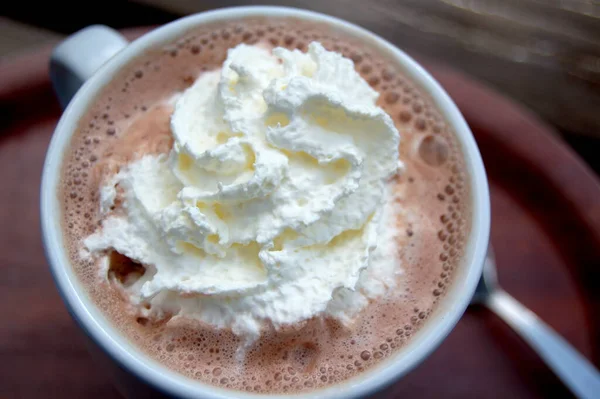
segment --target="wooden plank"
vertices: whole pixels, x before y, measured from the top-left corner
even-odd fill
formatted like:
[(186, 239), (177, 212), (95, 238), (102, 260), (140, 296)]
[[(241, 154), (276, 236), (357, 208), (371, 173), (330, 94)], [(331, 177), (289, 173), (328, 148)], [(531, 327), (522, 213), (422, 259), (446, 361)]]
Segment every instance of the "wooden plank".
[(46, 45), (52, 42), (56, 42), (63, 36), (53, 32), (11, 20), (7, 18), (0, 16), (0, 59), (11, 57), (38, 47)]

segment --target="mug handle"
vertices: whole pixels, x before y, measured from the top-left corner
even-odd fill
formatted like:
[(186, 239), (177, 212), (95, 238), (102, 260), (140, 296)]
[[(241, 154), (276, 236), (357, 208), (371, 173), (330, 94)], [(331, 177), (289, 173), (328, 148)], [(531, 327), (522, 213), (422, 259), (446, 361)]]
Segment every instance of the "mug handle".
[(62, 107), (66, 108), (69, 102), (86, 80), (92, 76), (103, 64), (126, 46), (128, 42), (123, 36), (116, 31), (106, 26), (100, 25), (92, 25), (81, 30), (68, 37), (53, 50), (50, 61), (50, 75), (54, 90)]

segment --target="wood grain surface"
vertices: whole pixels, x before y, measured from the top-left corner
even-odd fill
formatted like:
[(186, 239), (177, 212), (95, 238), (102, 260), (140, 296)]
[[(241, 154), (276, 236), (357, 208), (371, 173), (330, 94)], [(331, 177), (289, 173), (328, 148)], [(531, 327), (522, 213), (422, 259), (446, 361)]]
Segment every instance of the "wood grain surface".
[[(600, 362), (600, 293), (596, 288), (600, 282), (600, 189), (597, 177), (534, 115), (472, 80), (436, 64), (426, 64), (458, 104), (473, 130), (482, 151), (490, 179), (492, 199), (492, 241), (496, 250), (501, 284), (512, 294), (539, 315), (598, 366)], [(3, 83), (0, 87), (0, 178), (3, 185), (0, 191), (0, 289), (0, 398), (117, 398), (118, 394), (87, 354), (81, 334), (68, 314), (55, 288), (44, 257), (39, 230), (39, 185), (45, 151), (60, 113), (47, 77), (48, 49), (0, 65)], [(383, 398), (420, 397), (470, 397), (495, 398), (568, 397), (569, 393), (533, 352), (502, 322), (484, 309), (471, 307), (448, 338), (420, 367), (377, 397)]]

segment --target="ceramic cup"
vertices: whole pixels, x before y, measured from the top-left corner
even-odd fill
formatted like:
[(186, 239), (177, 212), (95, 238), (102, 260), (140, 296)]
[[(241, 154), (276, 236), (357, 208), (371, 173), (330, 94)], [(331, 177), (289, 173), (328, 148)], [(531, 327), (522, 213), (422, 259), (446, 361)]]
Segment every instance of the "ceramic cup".
[[(185, 17), (154, 30), (131, 43), (107, 27), (95, 26), (83, 30), (68, 38), (55, 49), (51, 62), (51, 76), (60, 101), (66, 108), (55, 130), (45, 161), (41, 191), (41, 209), (43, 238), (48, 261), (58, 288), (69, 310), (90, 341), (90, 349), (116, 381), (119, 388), (128, 396), (138, 396), (148, 388), (171, 396), (185, 398), (275, 398), (279, 397), (312, 398), (355, 398), (370, 396), (400, 378), (424, 360), (444, 339), (456, 324), (468, 305), (480, 276), (488, 242), (490, 225), (490, 211), (488, 185), (480, 154), (470, 130), (455, 104), (437, 82), (412, 58), (385, 40), (358, 26), (323, 14), (290, 8), (257, 6), (221, 9)], [(396, 60), (412, 80), (431, 96), (443, 116), (455, 131), (466, 159), (467, 174), (472, 188), (472, 224), (462, 267), (438, 309), (403, 349), (378, 365), (349, 380), (308, 393), (285, 395), (261, 395), (223, 389), (193, 380), (168, 369), (144, 354), (115, 329), (90, 299), (75, 275), (66, 252), (61, 229), (61, 205), (57, 194), (63, 157), (79, 122), (102, 89), (131, 61), (148, 50), (177, 38), (190, 29), (206, 24), (252, 16), (291, 17), (328, 24), (350, 36), (366, 40), (377, 51)]]

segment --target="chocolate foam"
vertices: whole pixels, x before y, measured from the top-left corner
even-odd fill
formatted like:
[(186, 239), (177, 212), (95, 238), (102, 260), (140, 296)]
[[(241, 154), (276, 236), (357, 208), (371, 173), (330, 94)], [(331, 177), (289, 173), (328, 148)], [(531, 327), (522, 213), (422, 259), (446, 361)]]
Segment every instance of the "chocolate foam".
[[(365, 43), (329, 26), (290, 19), (253, 19), (227, 22), (192, 30), (177, 40), (137, 58), (102, 91), (79, 125), (64, 159), (60, 194), (63, 204), (63, 225), (65, 240), (74, 270), (96, 304), (117, 329), (151, 358), (191, 378), (226, 388), (266, 393), (307, 391), (338, 383), (373, 367), (400, 350), (418, 331), (437, 308), (461, 263), (471, 218), (470, 194), (463, 157), (456, 136), (431, 99), (404, 74), (401, 66)], [(304, 50), (311, 41), (320, 41), (327, 49), (340, 52), (354, 61), (357, 70), (380, 95), (379, 104), (393, 119), (401, 135), (400, 155), (406, 170), (391, 183), (394, 201), (400, 205), (396, 224), (403, 233), (396, 239), (402, 271), (396, 289), (381, 299), (370, 304), (351, 326), (343, 326), (334, 320), (316, 318), (304, 324), (277, 331), (268, 329), (241, 360), (236, 354), (241, 341), (233, 333), (180, 318), (148, 319), (130, 305), (122, 293), (122, 286), (143, 272), (143, 267), (116, 255), (111, 256), (109, 275), (102, 275), (99, 265), (83, 254), (83, 240), (100, 225), (99, 188), (103, 181), (126, 163), (143, 155), (168, 152), (172, 144), (169, 128), (170, 106), (165, 102), (175, 93), (184, 90), (204, 71), (220, 68), (228, 50), (240, 43), (258, 43)]]

